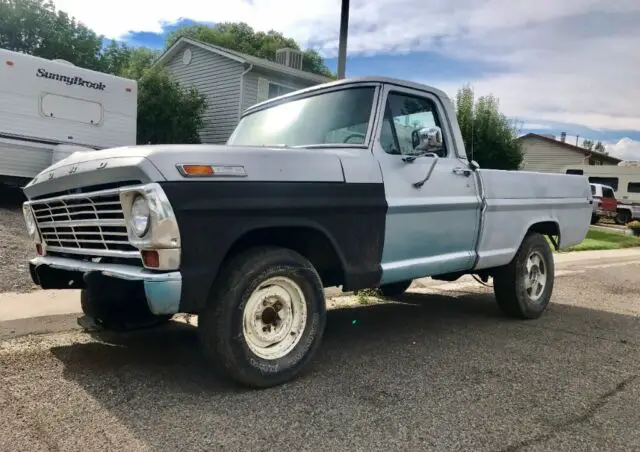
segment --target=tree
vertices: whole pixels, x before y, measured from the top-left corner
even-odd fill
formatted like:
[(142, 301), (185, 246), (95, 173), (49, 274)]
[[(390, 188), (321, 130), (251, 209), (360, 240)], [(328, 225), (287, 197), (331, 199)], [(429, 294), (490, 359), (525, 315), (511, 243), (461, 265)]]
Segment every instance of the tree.
[(103, 38), (64, 12), (56, 10), (52, 0), (0, 0), (0, 47), (11, 50), (49, 59), (63, 59), (81, 67), (97, 70), (101, 70), (101, 54)]
[(607, 150), (606, 152), (606, 147), (603, 145), (601, 141), (598, 141), (595, 145), (593, 149), (594, 151), (606, 154), (608, 154)]
[(466, 150), (467, 158), (476, 160), (482, 168), (517, 170), (523, 159), (521, 145), (517, 139), (518, 133), (515, 127), (506, 116), (500, 113), (498, 99), (491, 95), (487, 96), (482, 96), (476, 99), (473, 89), (469, 85), (465, 85), (458, 92), (456, 96), (456, 112)]
[[(186, 37), (216, 45), (257, 57), (275, 61), (276, 50), (283, 48), (289, 48), (301, 50), (295, 39), (285, 37), (282, 33), (271, 30), (267, 32), (257, 32), (246, 23), (240, 22), (238, 23), (220, 23), (213, 26), (196, 25), (179, 28), (168, 36), (166, 46), (170, 46), (181, 37)], [(314, 50), (308, 49), (303, 52), (302, 70), (332, 78), (337, 77), (325, 65), (322, 56)]]
[(583, 139), (582, 147), (590, 151), (593, 150), (594, 146), (594, 142), (591, 140), (585, 139), (584, 141)]
[(175, 81), (165, 69), (153, 69), (146, 69), (138, 81), (138, 110), (137, 143), (145, 144), (200, 143), (198, 132), (203, 124), (203, 115), (207, 107), (205, 98), (194, 89), (184, 89)]

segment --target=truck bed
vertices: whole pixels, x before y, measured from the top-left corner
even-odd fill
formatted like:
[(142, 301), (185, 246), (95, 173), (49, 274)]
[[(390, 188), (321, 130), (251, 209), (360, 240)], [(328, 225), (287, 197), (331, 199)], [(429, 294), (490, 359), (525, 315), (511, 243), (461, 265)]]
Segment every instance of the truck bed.
[(591, 202), (592, 196), (587, 178), (555, 174), (519, 171), (507, 171), (479, 169), (478, 173), (481, 181), (484, 206), (477, 250), (478, 254), (476, 269), (490, 268), (506, 264), (513, 258), (525, 234), (533, 224), (544, 222), (556, 223), (559, 231), (559, 244), (561, 249), (573, 246), (581, 242), (587, 234), (592, 209)]

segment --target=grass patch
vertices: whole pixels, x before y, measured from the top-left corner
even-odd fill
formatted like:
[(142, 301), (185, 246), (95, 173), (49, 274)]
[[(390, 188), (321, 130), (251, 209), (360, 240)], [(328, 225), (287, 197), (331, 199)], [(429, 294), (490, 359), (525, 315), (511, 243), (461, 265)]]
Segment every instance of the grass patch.
[(575, 251), (604, 250), (619, 249), (635, 247), (640, 247), (640, 238), (621, 233), (603, 231), (590, 228), (584, 240), (579, 244), (564, 251), (568, 252)]

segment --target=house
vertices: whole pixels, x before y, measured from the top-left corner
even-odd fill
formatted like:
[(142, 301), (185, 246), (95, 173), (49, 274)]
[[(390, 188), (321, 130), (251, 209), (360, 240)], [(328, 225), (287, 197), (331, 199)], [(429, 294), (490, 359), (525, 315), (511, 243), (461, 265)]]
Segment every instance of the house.
[(164, 65), (183, 87), (194, 87), (202, 94), (206, 96), (208, 106), (204, 116), (204, 125), (200, 132), (200, 138), (203, 143), (219, 144), (226, 142), (237, 124), (243, 111), (252, 105), (289, 92), (327, 82), (332, 79), (300, 70), (302, 66), (302, 52), (292, 49), (282, 49), (277, 52), (275, 62), (255, 57), (210, 44), (188, 38), (181, 37), (154, 62), (154, 66)]
[(581, 147), (566, 143), (564, 133), (558, 141), (552, 136), (542, 135), (533, 133), (529, 133), (518, 138), (522, 145), (523, 159), (520, 169), (528, 171), (549, 172), (561, 172), (563, 167), (571, 165), (582, 165), (586, 164), (595, 165), (617, 165), (620, 161), (619, 159), (597, 151), (590, 151)]

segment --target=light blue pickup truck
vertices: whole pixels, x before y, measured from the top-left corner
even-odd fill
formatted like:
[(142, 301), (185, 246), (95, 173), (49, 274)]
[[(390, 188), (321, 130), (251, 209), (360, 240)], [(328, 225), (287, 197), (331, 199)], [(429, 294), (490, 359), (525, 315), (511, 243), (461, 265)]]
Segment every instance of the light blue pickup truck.
[(554, 281), (554, 260), (546, 235), (557, 249), (581, 243), (590, 225), (592, 196), (587, 178), (564, 175), (481, 169), (467, 158), (451, 100), (441, 91), (419, 84), (387, 78), (358, 78), (338, 81), (302, 90), (248, 108), (226, 145), (171, 145), (139, 146), (76, 153), (42, 172), (25, 187), (24, 216), (38, 256), (29, 263), (33, 281), (44, 289), (81, 288), (84, 321), (110, 330), (164, 322), (176, 313), (197, 313), (202, 345), (216, 370), (249, 387), (267, 387), (289, 381), (308, 365), (321, 342), (327, 317), (323, 287), (341, 286), (344, 291), (378, 287), (385, 296), (400, 296), (415, 278), (430, 277), (450, 282), (467, 273), (493, 279), (497, 304), (506, 315), (526, 320), (540, 317), (551, 299)]

